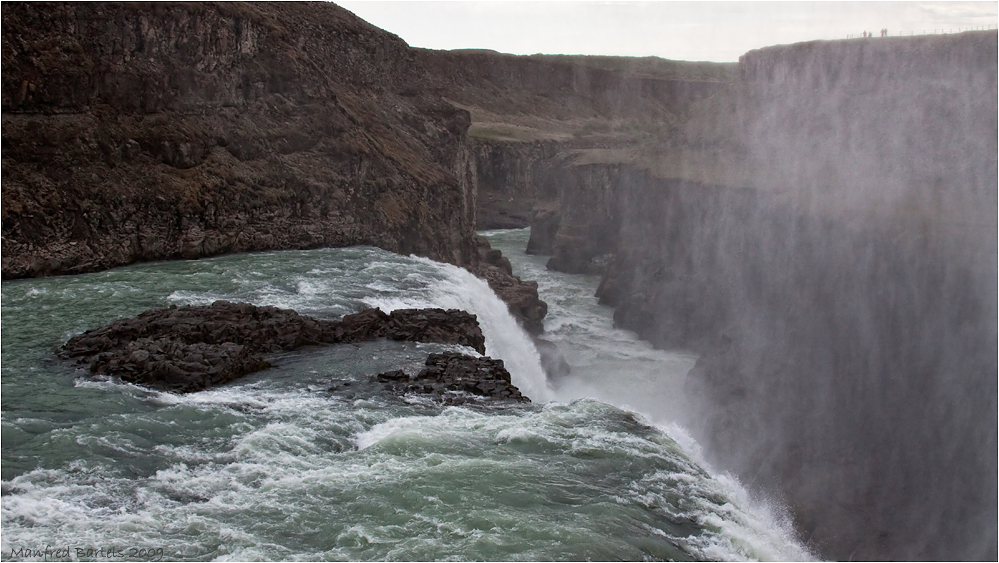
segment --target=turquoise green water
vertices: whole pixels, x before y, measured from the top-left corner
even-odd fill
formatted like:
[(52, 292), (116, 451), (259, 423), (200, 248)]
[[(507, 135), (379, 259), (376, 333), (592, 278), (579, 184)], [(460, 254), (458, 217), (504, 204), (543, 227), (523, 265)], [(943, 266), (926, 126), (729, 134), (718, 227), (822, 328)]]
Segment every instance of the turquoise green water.
[[(456, 268), (367, 247), (228, 256), (209, 260), (145, 264), (96, 274), (2, 283), (2, 559), (167, 560), (718, 560), (809, 558), (775, 513), (751, 500), (733, 479), (704, 470), (683, 431), (625, 404), (613, 393), (601, 397), (599, 371), (620, 368), (635, 389), (684, 370), (690, 358), (659, 356), (625, 334), (606, 350), (598, 349), (611, 333), (587, 312), (573, 314), (571, 300), (553, 298), (554, 338), (578, 373), (577, 385), (548, 385), (535, 348), (484, 283)], [(219, 389), (179, 396), (95, 378), (54, 358), (53, 350), (73, 334), (152, 307), (209, 302), (220, 299), (289, 307), (311, 316), (333, 318), (367, 307), (457, 306), (477, 314), (487, 337), (487, 354), (505, 359), (516, 383), (535, 404), (502, 408), (445, 408), (418, 396), (394, 397), (382, 394), (368, 378), (387, 369), (417, 370), (429, 353), (454, 348), (427, 344), (384, 342), (301, 351), (271, 359), (278, 366)], [(526, 242), (526, 231), (490, 234), (514, 246)], [(562, 291), (582, 292), (568, 279)]]

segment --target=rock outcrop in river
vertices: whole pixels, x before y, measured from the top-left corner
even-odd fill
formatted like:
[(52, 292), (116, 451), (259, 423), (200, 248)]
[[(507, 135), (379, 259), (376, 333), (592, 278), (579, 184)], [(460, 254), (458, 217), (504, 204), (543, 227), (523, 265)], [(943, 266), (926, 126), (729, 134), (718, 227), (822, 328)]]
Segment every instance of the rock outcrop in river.
[(384, 383), (387, 390), (400, 394), (413, 393), (430, 395), (447, 404), (456, 405), (493, 400), (507, 400), (519, 402), (530, 402), (512, 382), (510, 373), (505, 369), (503, 361), (487, 357), (476, 358), (462, 354), (450, 353), (430, 354), (426, 362), (426, 367), (417, 374), (410, 376), (400, 369), (376, 375), (376, 380)]
[(513, 275), (511, 262), (497, 249), (492, 249), (485, 237), (477, 236), (476, 241), (480, 261), (472, 273), (485, 280), (498, 297), (506, 303), (510, 312), (527, 331), (536, 335), (544, 331), (543, 319), (547, 313), (547, 304), (539, 298), (537, 281), (524, 281)]
[(465, 345), (485, 354), (484, 339), (475, 316), (460, 310), (422, 309), (400, 309), (387, 314), (378, 309), (370, 309), (344, 317), (339, 321), (327, 321), (301, 316), (293, 310), (218, 301), (209, 306), (172, 307), (147, 311), (134, 318), (119, 320), (70, 339), (59, 352), (61, 357), (89, 365), (91, 373), (110, 375), (129, 382), (160, 390), (182, 393), (198, 391), (230, 382), (247, 374), (270, 367), (264, 355), (312, 346), (361, 342), (381, 338), (396, 340)]
[[(197, 257), (252, 250), (367, 244), (467, 266), (499, 288), (526, 326), (537, 325), (543, 303), (474, 237), (476, 204), (490, 227), (532, 223), (531, 252), (550, 253), (552, 269), (604, 274), (600, 298), (618, 307), (614, 319), (659, 346), (692, 349), (701, 355), (688, 387), (699, 400), (688, 419), (716, 463), (789, 503), (801, 532), (825, 556), (841, 559), (997, 559), (997, 291), (997, 33), (809, 43), (753, 51), (737, 66), (620, 58), (516, 57), (485, 52), (447, 53), (417, 50), (330, 4), (9, 4), (2, 13), (3, 206), (2, 271), (4, 279), (92, 271), (143, 260)], [(80, 354), (130, 374), (160, 355), (185, 373), (240, 373), (265, 365), (247, 343), (166, 342), (166, 347), (104, 349), (100, 338)], [(288, 345), (312, 342), (312, 325), (304, 320)], [(168, 368), (174, 388), (199, 387)], [(200, 362), (216, 344), (215, 364)]]

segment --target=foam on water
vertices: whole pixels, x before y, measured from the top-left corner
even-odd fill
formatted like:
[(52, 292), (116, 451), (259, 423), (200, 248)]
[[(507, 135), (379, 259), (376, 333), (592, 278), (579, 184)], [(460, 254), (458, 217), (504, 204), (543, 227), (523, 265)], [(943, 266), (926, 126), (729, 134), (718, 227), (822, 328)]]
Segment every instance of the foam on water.
[[(403, 308), (435, 307), (465, 310), (476, 315), (485, 337), (486, 355), (503, 360), (511, 375), (513, 384), (534, 401), (541, 402), (548, 400), (551, 395), (541, 363), (539, 354), (531, 339), (517, 323), (506, 306), (489, 287), (487, 283), (464, 269), (413, 256), (412, 259), (438, 271), (441, 276), (433, 283), (424, 283), (425, 291), (415, 295), (374, 296), (363, 299), (366, 304), (388, 311)], [(408, 274), (412, 278), (419, 278), (419, 274)]]
[[(333, 318), (367, 306), (463, 308), (477, 315), (487, 339), (487, 354), (504, 359), (520, 388), (538, 403), (549, 395), (533, 344), (484, 282), (457, 268), (371, 249), (330, 249), (225, 257), (210, 260), (144, 265), (105, 273), (3, 285), (4, 341), (4, 467), (1, 551), (43, 545), (165, 547), (167, 560), (307, 559), (368, 560), (806, 559), (809, 555), (784, 534), (779, 514), (747, 496), (737, 482), (703, 469), (691, 440), (678, 428), (662, 427), (605, 402), (587, 399), (489, 409), (445, 407), (420, 396), (393, 398), (368, 381), (372, 374), (399, 366), (417, 370), (429, 352), (452, 348), (429, 344), (380, 342), (287, 354), (275, 359), (276, 368), (221, 388), (180, 396), (89, 377), (48, 359), (49, 350), (69, 334), (156, 306), (229, 300), (295, 308), (304, 314)], [(612, 333), (612, 344), (601, 343), (599, 322), (573, 323), (565, 316), (553, 339), (576, 331), (589, 358), (650, 366), (663, 356)], [(629, 378), (652, 377), (638, 368)]]
[[(586, 460), (599, 467), (617, 460), (629, 460), (621, 466), (638, 466), (641, 471), (619, 469), (627, 477), (606, 489), (611, 499), (626, 510), (639, 506), (665, 517), (665, 523), (694, 523), (700, 532), (684, 536), (684, 526), (671, 527), (653, 519), (642, 523), (648, 531), (679, 547), (690, 556), (711, 560), (809, 560), (812, 556), (784, 534), (785, 527), (775, 524), (771, 513), (760, 513), (757, 507), (729, 477), (713, 477), (685, 456), (680, 446), (666, 436), (624, 412), (594, 401), (583, 400), (568, 404), (550, 403), (541, 410), (518, 416), (488, 415), (454, 407), (439, 415), (392, 419), (358, 435), (357, 444), (364, 450), (376, 449), (382, 453), (425, 452), (445, 448), (457, 450), (487, 443), (489, 450), (509, 448), (524, 456), (545, 454), (562, 459)], [(585, 485), (599, 491), (606, 475), (599, 474)], [(548, 469), (557, 480), (559, 468), (555, 465)]]
[[(698, 548), (699, 557), (716, 560), (748, 558), (765, 560), (776, 559), (806, 560), (814, 557), (797, 543), (786, 508), (762, 498), (754, 498), (729, 474), (714, 472), (701, 455), (700, 447), (676, 421), (684, 407), (683, 382), (687, 372), (693, 367), (696, 357), (683, 352), (657, 350), (631, 332), (614, 328), (612, 309), (598, 304), (594, 295), (599, 283), (598, 276), (573, 275), (550, 271), (545, 266), (548, 257), (527, 255), (523, 252), (529, 235), (529, 229), (483, 232), (494, 248), (500, 248), (511, 261), (518, 276), (539, 281), (539, 295), (549, 303), (545, 337), (557, 345), (572, 368), (572, 374), (553, 391), (554, 398), (567, 402), (580, 397), (592, 397), (641, 414), (641, 418), (673, 438), (694, 467), (712, 474), (711, 489), (725, 498), (733, 499), (725, 518), (719, 518), (715, 512), (698, 520), (699, 524), (721, 530), (733, 541), (732, 545), (715, 542)], [(698, 499), (704, 499), (708, 491), (691, 492)]]

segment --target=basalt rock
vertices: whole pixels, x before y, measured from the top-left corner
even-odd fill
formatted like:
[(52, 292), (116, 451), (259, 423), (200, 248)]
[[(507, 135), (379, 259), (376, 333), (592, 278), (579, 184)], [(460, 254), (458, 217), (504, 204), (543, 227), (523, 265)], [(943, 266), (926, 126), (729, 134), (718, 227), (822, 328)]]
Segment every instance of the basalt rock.
[(174, 3), (7, 3), (2, 14), (2, 104), (3, 138), (2, 279), (98, 271), (140, 261), (194, 258), (246, 251), (368, 245), (465, 266), (474, 264), (474, 165), (467, 141), (469, 113), (448, 103), (438, 93), (413, 93), (428, 76), (404, 41), (367, 23), (332, 3)]
[(417, 59), (432, 69), (426, 81), (429, 86), (471, 113), (472, 124), (469, 130), (477, 178), (476, 215), (479, 229), (524, 228), (531, 222), (532, 207), (536, 202), (549, 201), (564, 180), (563, 161), (572, 150), (628, 147), (649, 141), (650, 135), (671, 129), (691, 103), (716, 93), (735, 76), (735, 64), (671, 61), (656, 57), (516, 56), (484, 51), (420, 50), (416, 52)]
[(247, 374), (270, 367), (264, 355), (312, 346), (360, 342), (379, 338), (466, 345), (484, 354), (484, 339), (475, 316), (460, 310), (423, 309), (403, 309), (387, 314), (376, 308), (343, 317), (340, 321), (326, 321), (303, 316), (292, 310), (216, 300), (211, 306), (190, 306), (148, 310), (134, 318), (120, 320), (70, 339), (58, 352), (61, 357), (89, 365), (91, 373), (110, 375), (126, 381), (161, 390), (182, 393), (198, 391), (230, 382)]
[(534, 344), (540, 356), (542, 367), (549, 381), (557, 383), (571, 374), (571, 367), (556, 343), (550, 341), (540, 337), (534, 337)]
[(339, 323), (333, 325), (334, 343), (344, 343), (357, 342), (381, 338), (403, 341), (433, 342), (444, 344), (457, 344), (470, 347), (481, 353), (485, 353), (485, 341), (475, 316), (460, 310), (424, 309), (399, 309), (387, 314), (374, 307), (352, 315), (344, 316)]
[(426, 394), (436, 397), (446, 404), (463, 404), (467, 402), (476, 402), (502, 400), (522, 402), (530, 402), (511, 381), (511, 376), (505, 368), (503, 361), (486, 357), (477, 358), (452, 352), (429, 355), (423, 370), (411, 377), (401, 370), (392, 371), (379, 374), (375, 379), (385, 384), (387, 390), (401, 394), (409, 393)]
[(510, 312), (529, 333), (538, 334), (544, 331), (543, 320), (547, 313), (547, 303), (539, 298), (537, 281), (524, 281), (512, 274), (512, 266), (508, 258), (504, 257), (499, 249), (492, 249), (487, 239), (478, 235), (475, 239), (477, 245), (479, 262), (473, 273), (486, 281), (499, 298), (506, 303)]

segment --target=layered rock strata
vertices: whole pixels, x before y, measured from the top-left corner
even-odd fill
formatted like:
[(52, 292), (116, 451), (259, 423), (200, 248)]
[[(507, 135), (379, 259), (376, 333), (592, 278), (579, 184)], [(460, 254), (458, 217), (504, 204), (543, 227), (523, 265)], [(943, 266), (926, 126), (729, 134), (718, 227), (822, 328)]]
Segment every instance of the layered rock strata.
[(378, 309), (370, 309), (344, 317), (339, 321), (326, 321), (302, 316), (292, 310), (218, 301), (209, 306), (172, 307), (147, 311), (134, 318), (120, 320), (72, 338), (59, 350), (60, 357), (89, 365), (90, 373), (110, 375), (125, 381), (160, 390), (181, 393), (198, 391), (224, 384), (250, 373), (270, 367), (264, 355), (312, 346), (360, 342), (383, 338), (395, 340), (464, 345), (484, 354), (484, 339), (475, 316), (460, 310), (422, 309), (403, 309), (387, 314)]
[(444, 51), (416, 50), (415, 58), (432, 70), (424, 86), (471, 113), (472, 124), (469, 130), (476, 167), (478, 191), (476, 204), (479, 229), (527, 227), (535, 201), (550, 201), (558, 189), (560, 172), (568, 152), (622, 150), (640, 146), (676, 127), (691, 104), (720, 91), (736, 74), (735, 65), (667, 60), (654, 57), (545, 56), (512, 56), (489, 51)]
[(503, 401), (530, 402), (511, 381), (511, 377), (502, 360), (485, 357), (476, 358), (458, 353), (449, 352), (440, 354), (431, 354), (426, 361), (426, 367), (417, 374), (411, 376), (400, 370), (378, 374), (375, 379), (383, 383), (386, 390), (399, 394), (413, 393), (429, 395), (449, 405), (458, 405), (491, 401)]
[(433, 72), (404, 42), (331, 4), (155, 4), (13, 4), (3, 11), (3, 226), (2, 271), (3, 279), (96, 271), (138, 261), (198, 257), (244, 251), (369, 244), (404, 254), (415, 254), (468, 267), (490, 283), (529, 330), (540, 331), (545, 308), (533, 287), (480, 261), (475, 241), (475, 162), (466, 138), (470, 115), (422, 86)]
[(548, 173), (561, 168), (560, 154), (566, 149), (566, 144), (552, 141), (523, 142), (481, 139), (472, 139), (472, 150), (476, 165), (477, 195), (476, 216), (478, 229), (513, 229), (531, 226), (536, 204), (549, 189)]
[[(702, 356), (688, 386), (702, 402), (689, 419), (718, 463), (789, 502), (803, 534), (826, 556), (845, 559), (996, 559), (996, 190), (996, 34), (809, 43), (747, 53), (732, 84), (725, 68), (652, 61), (522, 58), (486, 53), (439, 53), (411, 48), (329, 4), (5, 4), (3, 12), (3, 278), (92, 271), (141, 260), (194, 257), (249, 250), (366, 244), (466, 265), (498, 287), (515, 282), (501, 256), (474, 243), (475, 181), (483, 185), (489, 225), (519, 226), (531, 204), (532, 252), (551, 253), (553, 269), (604, 273), (600, 297), (618, 307), (615, 319), (660, 346), (694, 349)], [(264, 365), (240, 343), (218, 350), (179, 341), (168, 356), (182, 372), (208, 353), (231, 374)], [(524, 287), (511, 285), (515, 301), (526, 325), (539, 305)], [(98, 348), (121, 366), (149, 362), (137, 348), (124, 357)]]
[(3, 279), (101, 270), (138, 261), (198, 257), (244, 251), (367, 244), (462, 265), (474, 264), (474, 169), (466, 140), (470, 114), (420, 87), (428, 73), (401, 39), (367, 24), (334, 4), (247, 4), (15, 3), (5, 6), (2, 17), (3, 224), (2, 269)]

